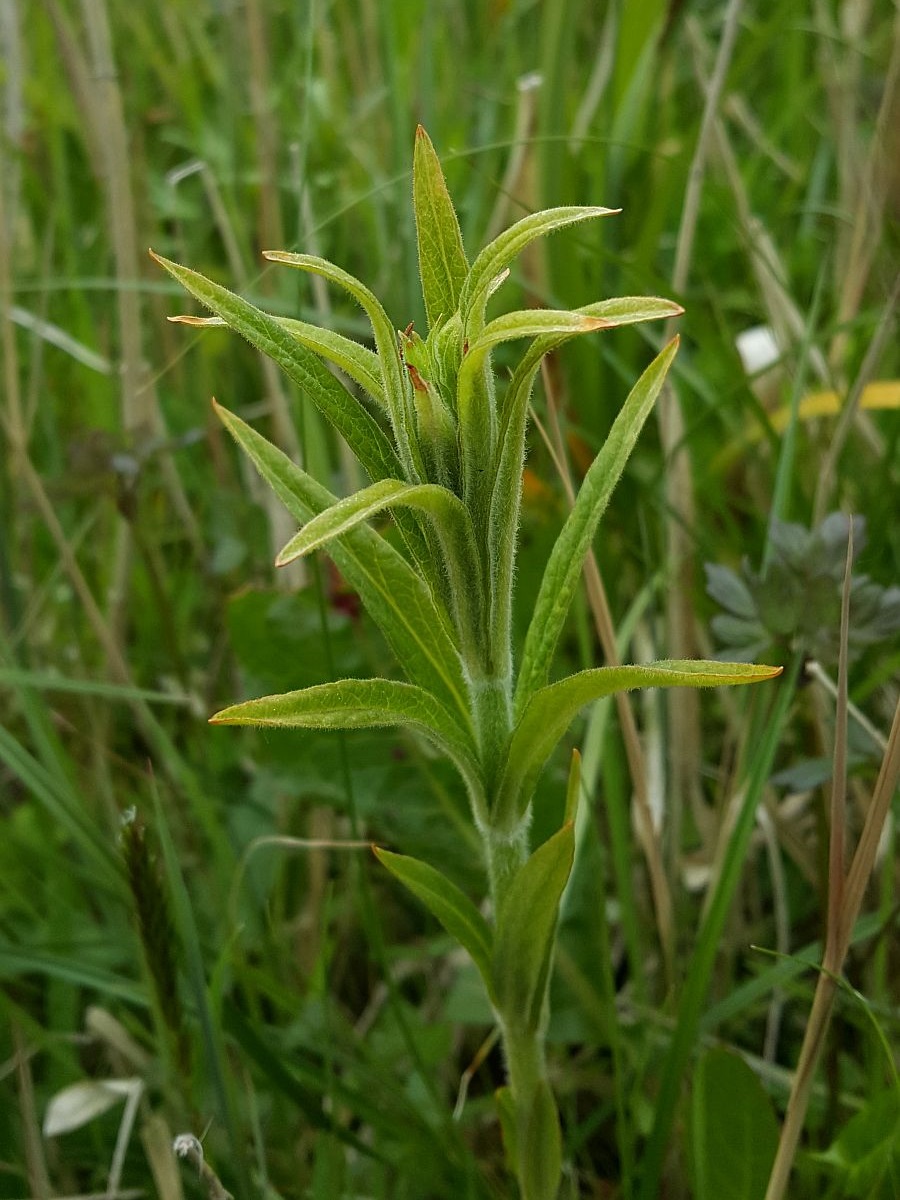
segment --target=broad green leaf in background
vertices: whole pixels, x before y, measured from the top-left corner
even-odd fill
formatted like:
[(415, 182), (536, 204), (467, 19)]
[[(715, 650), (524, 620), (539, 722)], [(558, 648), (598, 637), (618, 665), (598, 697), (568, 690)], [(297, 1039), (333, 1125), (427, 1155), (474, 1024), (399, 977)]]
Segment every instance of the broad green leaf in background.
[(453, 883), (431, 866), (410, 856), (396, 854), (373, 846), (374, 853), (381, 863), (423, 903), (447, 931), (466, 949), (479, 971), (490, 993), (493, 987), (491, 972), (492, 934), (486, 920), (468, 897)]
[(550, 555), (526, 637), (516, 695), (516, 709), (521, 712), (532, 693), (546, 682), (552, 657), (580, 578), (582, 567), (600, 519), (646, 419), (660, 391), (678, 347), (677, 335), (653, 361), (638, 380), (615, 420), (608, 437), (587, 473), (572, 509)]
[(840, 1182), (841, 1200), (895, 1200), (900, 1194), (900, 1092), (895, 1088), (870, 1096), (863, 1108), (851, 1117), (827, 1151), (814, 1156), (817, 1161), (827, 1165)]
[(413, 197), (418, 244), (420, 277), (429, 327), (433, 327), (440, 321), (446, 321), (457, 309), (459, 296), (469, 271), (458, 221), (446, 184), (441, 164), (426, 131), (419, 125), (416, 131), (413, 172)]
[(584, 671), (542, 688), (532, 695), (512, 735), (506, 764), (497, 793), (495, 819), (516, 821), (529, 800), (538, 776), (577, 712), (588, 703), (619, 691), (650, 687), (708, 687), (756, 683), (776, 677), (783, 668), (743, 663), (727, 663), (714, 660), (664, 660), (657, 663), (599, 668)]
[(209, 723), (311, 729), (357, 729), (378, 726), (406, 725), (418, 729), (436, 743), (453, 761), (474, 793), (480, 790), (479, 775), (472, 741), (466, 731), (434, 696), (422, 688), (405, 682), (375, 678), (339, 680), (296, 691), (251, 700), (228, 707), (211, 718)]
[(311, 400), (342, 436), (373, 480), (402, 474), (402, 466), (386, 435), (375, 420), (341, 384), (315, 354), (303, 345), (276, 319), (237, 295), (194, 271), (169, 261), (151, 251), (152, 257), (201, 303), (221, 317), (228, 326), (243, 336), (256, 348), (274, 360)]
[[(406, 560), (375, 532), (364, 525), (348, 532), (330, 546), (329, 553), (349, 583), (358, 593), (368, 612), (384, 633), (399, 662), (411, 681), (431, 691), (469, 724), (469, 711), (458, 651), (450, 633), (448, 616), (439, 610), (431, 591)], [(241, 419), (215, 404), (217, 414), (300, 525), (312, 517), (335, 503), (337, 498)]]
[(707, 1051), (700, 1060), (695, 1074), (692, 1098), (691, 1138), (696, 1200), (763, 1200), (778, 1141), (778, 1128), (770, 1100), (756, 1075), (738, 1054), (721, 1049)]
[(522, 1029), (537, 1030), (548, 977), (560, 898), (570, 873), (574, 855), (574, 826), (569, 822), (536, 850), (515, 875), (508, 889), (496, 918), (493, 971), (494, 987), (499, 1009), (506, 1014), (514, 1014)]

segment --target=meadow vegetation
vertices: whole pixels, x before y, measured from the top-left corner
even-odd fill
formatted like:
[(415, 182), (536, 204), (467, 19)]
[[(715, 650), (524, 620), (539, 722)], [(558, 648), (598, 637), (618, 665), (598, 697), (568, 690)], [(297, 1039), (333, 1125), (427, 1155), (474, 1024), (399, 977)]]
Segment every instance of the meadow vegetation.
[[(0, 1196), (473, 1197), (544, 1196), (577, 1197), (893, 1198), (900, 1187), (895, 793), (898, 774), (900, 375), (900, 20), (895, 7), (817, 0), (796, 4), (403, 3), (171, 0), (161, 6), (7, 0), (0, 10), (3, 92), (0, 185), (3, 387), (0, 480)], [(528, 998), (546, 1045), (544, 1117), (522, 1118), (503, 1096), (507, 1070), (478, 950), (507, 884), (470, 813), (473, 791), (420, 731), (433, 717), (419, 703), (412, 729), (236, 729), (206, 722), (228, 704), (348, 680), (411, 678), (399, 644), (352, 585), (357, 559), (296, 542), (300, 515), (267, 487), (227, 433), (262, 454), (262, 434), (333, 496), (358, 494), (378, 477), (347, 425), (337, 437), (300, 370), (285, 372), (232, 331), (166, 319), (204, 313), (146, 249), (236, 292), (336, 365), (371, 427), (396, 432), (380, 371), (392, 330), (401, 331), (408, 388), (429, 380), (435, 348), (418, 339), (447, 320), (440, 297), (472, 301), (453, 269), (421, 286), (422, 195), (413, 205), (413, 143), (420, 124), (436, 146), (468, 257), (540, 210), (622, 209), (520, 246), (474, 337), (492, 328), (493, 369), (474, 393), (516, 397), (525, 334), (557, 338), (535, 375), (523, 482), (514, 599), (502, 630), (515, 663), (533, 664), (549, 607), (544, 569), (634, 384), (660, 363), (659, 394), (611, 497), (555, 648), (552, 680), (619, 664), (723, 658), (777, 664), (783, 675), (752, 688), (595, 693), (544, 769), (521, 785), (536, 790), (525, 855), (568, 830), (573, 864), (561, 896), (546, 1006), (546, 956), (536, 958)], [(352, 536), (427, 565), (431, 530), (381, 486)], [(483, 519), (480, 476), (461, 477), (496, 431), (472, 430), (469, 461), (436, 451), (424, 477), (455, 486)], [(576, 329), (571, 312), (618, 297), (669, 297), (631, 327)], [(490, 638), (438, 572), (425, 575), (475, 663)], [(559, 1107), (559, 1163), (523, 1165), (518, 1142)], [(325, 259), (370, 287), (390, 320), (387, 341), (334, 272), (308, 269)], [(440, 869), (445, 903), (420, 903), (435, 881), (402, 866), (415, 858)], [(517, 744), (522, 763), (555, 718), (550, 705)], [(546, 684), (551, 644), (521, 696)], [(307, 255), (290, 271), (261, 252)], [(176, 268), (200, 300), (222, 299)], [(509, 972), (531, 952), (513, 937)]]

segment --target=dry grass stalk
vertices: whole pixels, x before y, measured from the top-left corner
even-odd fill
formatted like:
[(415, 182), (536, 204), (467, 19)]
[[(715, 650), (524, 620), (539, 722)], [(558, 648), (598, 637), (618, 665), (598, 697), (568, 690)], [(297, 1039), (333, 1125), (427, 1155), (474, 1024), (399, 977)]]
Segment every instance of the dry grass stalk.
[(822, 1052), (852, 934), (876, 858), (879, 840), (900, 775), (900, 702), (897, 706), (887, 747), (861, 835), (849, 871), (845, 873), (846, 744), (848, 712), (847, 653), (852, 542), (852, 529), (844, 581), (842, 612), (842, 636), (835, 729), (834, 765), (830, 811), (829, 888), (826, 938), (824, 956), (790, 1094), (780, 1141), (764, 1200), (783, 1200), (802, 1132), (818, 1061)]

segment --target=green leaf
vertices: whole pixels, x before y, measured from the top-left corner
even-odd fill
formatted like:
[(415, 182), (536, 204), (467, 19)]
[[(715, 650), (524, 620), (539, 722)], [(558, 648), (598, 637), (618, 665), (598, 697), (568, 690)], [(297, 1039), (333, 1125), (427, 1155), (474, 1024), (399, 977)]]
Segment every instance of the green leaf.
[(827, 1164), (840, 1181), (840, 1196), (849, 1200), (894, 1200), (900, 1193), (900, 1099), (897, 1088), (868, 1097), (863, 1108), (851, 1117), (827, 1151), (813, 1156), (817, 1162)]
[(450, 594), (464, 650), (477, 651), (470, 643), (480, 624), (483, 600), (483, 588), (474, 530), (468, 511), (454, 493), (437, 484), (408, 484), (395, 480), (384, 480), (339, 501), (313, 519), (290, 540), (277, 557), (276, 565), (282, 566), (355, 528), (387, 508), (405, 507), (423, 511), (433, 519), (450, 585)]
[(540, 1079), (525, 1117), (521, 1140), (520, 1180), (524, 1200), (556, 1200), (559, 1191), (562, 1163), (562, 1143), (558, 1111), (551, 1089), (546, 1079)]
[(209, 719), (212, 724), (315, 729), (355, 729), (381, 726), (404, 725), (416, 728), (432, 739), (456, 764), (467, 783), (478, 788), (478, 773), (472, 740), (442, 704), (428, 691), (409, 683), (378, 678), (339, 680), (296, 691), (251, 700), (228, 707)]
[(292, 318), (276, 318), (287, 331), (303, 345), (336, 366), (357, 384), (386, 412), (387, 407), (378, 356), (367, 347), (334, 331)]
[[(378, 358), (371, 350), (355, 341), (340, 334), (304, 321), (272, 315), (272, 319), (305, 347), (336, 366), (352, 379), (384, 409), (385, 403)], [(222, 317), (199, 317), (191, 315), (168, 316), (169, 322), (199, 328), (229, 328), (228, 323)]]
[(607, 328), (620, 327), (653, 320), (670, 319), (683, 314), (684, 308), (679, 304), (666, 298), (641, 296), (611, 298), (592, 303), (575, 310), (583, 315), (602, 319)]
[(478, 363), (489, 350), (503, 342), (520, 338), (556, 334), (567, 337), (604, 328), (611, 324), (601, 317), (593, 317), (577, 311), (541, 309), (512, 311), (489, 322), (479, 336), (471, 342), (463, 364), (463, 370), (470, 361)]
[(574, 505), (554, 546), (546, 567), (526, 638), (516, 696), (516, 709), (521, 713), (531, 694), (546, 682), (551, 661), (581, 575), (582, 567), (599, 522), (643, 425), (653, 406), (678, 347), (676, 336), (653, 361), (638, 380), (618, 415), (604, 444), (587, 473)]
[(564, 821), (574, 823), (576, 819), (580, 797), (582, 776), (582, 756), (577, 748), (573, 747), (567, 784), (566, 801), (564, 815)]
[[(457, 649), (449, 631), (449, 618), (438, 609), (432, 591), (398, 552), (366, 525), (350, 531), (330, 547), (330, 555), (380, 627), (408, 678), (436, 695), (469, 724), (467, 694)], [(237, 416), (215, 404), (217, 414), (300, 525), (335, 503), (337, 498)]]
[(531, 696), (511, 737), (505, 768), (498, 787), (494, 820), (516, 819), (526, 808), (537, 779), (553, 751), (578, 711), (588, 703), (620, 691), (650, 687), (706, 687), (747, 684), (773, 679), (783, 668), (744, 663), (728, 663), (715, 660), (664, 660), (646, 665), (629, 665), (599, 668), (578, 673), (539, 690)]
[(559, 902), (571, 870), (574, 854), (574, 829), (570, 822), (536, 850), (515, 875), (500, 903), (496, 921), (493, 972), (496, 1005), (505, 1023), (530, 1031), (538, 1029), (550, 967)]
[(256, 348), (274, 360), (314, 403), (345, 440), (373, 481), (402, 474), (403, 468), (387, 437), (375, 420), (338, 381), (316, 355), (288, 331), (278, 319), (264, 312), (232, 292), (195, 272), (150, 252), (152, 257), (201, 303), (221, 317), (229, 327), (242, 335)]
[[(522, 476), (525, 457), (525, 439), (529, 398), (543, 357), (580, 331), (563, 334), (546, 334), (535, 339), (518, 365), (509, 384), (501, 417), (496, 467), (490, 473), (492, 484), (488, 523), (492, 574), (491, 594), (494, 606), (490, 615), (490, 625), (496, 646), (509, 646), (511, 611), (503, 598), (511, 595), (512, 591)], [(684, 310), (674, 302), (660, 298), (624, 297), (599, 302), (576, 310), (583, 315), (603, 318), (606, 328), (675, 316)]]
[(352, 275), (328, 261), (317, 256), (279, 251), (264, 251), (263, 256), (268, 260), (319, 275), (344, 288), (363, 308), (371, 322), (383, 379), (385, 397), (397, 444), (411, 479), (418, 481), (418, 467), (413, 464), (411, 454), (410, 430), (412, 426), (412, 415), (408, 398), (408, 388), (404, 379), (395, 330), (379, 300), (368, 288)]
[(416, 896), (421, 900), (449, 934), (466, 949), (479, 971), (490, 993), (492, 988), (491, 967), (491, 932), (486, 920), (468, 897), (453, 883), (431, 866), (412, 857), (389, 852), (373, 846), (374, 852), (381, 863)]
[(696, 1200), (763, 1200), (778, 1141), (778, 1127), (768, 1096), (756, 1075), (739, 1055), (723, 1049), (707, 1051), (697, 1066), (693, 1089), (691, 1126)]
[(566, 338), (606, 327), (607, 323), (603, 319), (584, 315), (576, 312), (551, 310), (522, 310), (505, 314), (490, 322), (476, 339), (471, 342), (459, 369), (458, 396), (459, 421), (461, 428), (465, 429), (472, 400), (475, 378), (489, 352), (500, 343), (519, 338), (558, 335)]
[(508, 1169), (514, 1174), (518, 1171), (518, 1139), (516, 1127), (516, 1111), (511, 1089), (508, 1085), (496, 1089), (494, 1096), (497, 1107), (497, 1113), (501, 1126), (502, 1135)]
[(492, 282), (525, 247), (536, 239), (563, 227), (599, 217), (615, 214), (621, 210), (587, 206), (573, 206), (545, 210), (527, 216), (502, 233), (478, 254), (464, 285), (459, 301), (468, 337), (477, 336), (482, 329), (484, 309)]
[(429, 328), (448, 318), (456, 311), (460, 294), (468, 273), (468, 266), (458, 222), (438, 157), (424, 128), (420, 124), (416, 131), (413, 172), (413, 195), (419, 258), (419, 269)]
[(386, 509), (395, 506), (405, 506), (422, 510), (434, 518), (449, 534), (452, 541), (464, 547), (475, 542), (468, 513), (458, 498), (447, 489), (435, 484), (410, 485), (398, 480), (382, 480), (338, 502), (311, 520), (287, 543), (276, 559), (276, 565), (282, 566), (356, 527)]

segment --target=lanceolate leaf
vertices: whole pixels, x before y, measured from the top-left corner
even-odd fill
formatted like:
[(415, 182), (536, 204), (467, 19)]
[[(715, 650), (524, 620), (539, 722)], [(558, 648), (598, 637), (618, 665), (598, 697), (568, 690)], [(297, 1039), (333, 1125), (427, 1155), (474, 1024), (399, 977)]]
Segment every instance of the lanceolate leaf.
[(420, 124), (416, 131), (413, 173), (413, 195), (419, 256), (419, 270), (429, 327), (433, 327), (440, 319), (447, 320), (457, 309), (459, 296), (468, 273), (468, 266), (458, 222), (438, 157), (426, 132)]
[(384, 480), (341, 500), (315, 517), (288, 542), (276, 559), (276, 565), (282, 566), (359, 526), (387, 508), (410, 508), (424, 512), (433, 520), (450, 586), (450, 593), (464, 646), (480, 623), (483, 588), (474, 531), (469, 513), (457, 496), (446, 488), (433, 484), (406, 484), (397, 480)]
[(504, 896), (497, 918), (494, 946), (493, 974), (497, 1008), (504, 1022), (520, 1030), (537, 1030), (551, 962), (553, 941), (560, 899), (571, 870), (574, 856), (574, 826), (568, 823), (536, 850), (516, 874)]
[(230, 291), (193, 271), (153, 254), (154, 258), (189, 292), (259, 350), (272, 358), (315, 404), (345, 440), (373, 480), (402, 474), (402, 467), (387, 437), (374, 419), (338, 381), (315, 354), (298, 341), (279, 321)]
[(304, 346), (335, 365), (357, 384), (386, 412), (387, 408), (378, 356), (371, 350), (352, 339), (322, 327), (295, 318), (276, 318), (283, 327)]
[[(308, 349), (337, 366), (364, 390), (384, 409), (385, 403), (378, 358), (372, 351), (349, 338), (325, 328), (291, 318), (272, 316), (276, 322)], [(228, 328), (228, 324), (222, 317), (199, 317), (191, 315), (168, 316), (169, 322), (201, 328)]]
[(567, 337), (603, 328), (612, 323), (601, 318), (588, 316), (578, 312), (540, 309), (509, 312), (489, 322), (477, 338), (470, 342), (469, 348), (460, 370), (460, 374), (481, 365), (485, 355), (494, 347), (503, 342), (520, 338), (559, 334)]
[(783, 668), (744, 663), (730, 663), (713, 660), (664, 660), (650, 664), (608, 667), (585, 671), (538, 690), (529, 700), (511, 738), (505, 769), (498, 789), (496, 813), (513, 819), (524, 811), (540, 773), (577, 712), (588, 703), (619, 691), (650, 687), (707, 687), (755, 683), (776, 677)]
[(521, 1160), (522, 1200), (556, 1200), (559, 1190), (562, 1162), (562, 1142), (558, 1111), (550, 1085), (545, 1079), (540, 1079), (525, 1116), (521, 1140)]
[(479, 971), (489, 991), (492, 989), (491, 966), (491, 932), (486, 920), (467, 896), (453, 883), (431, 866), (414, 858), (389, 852), (374, 846), (374, 852), (382, 864), (416, 896), (420, 899), (446, 930), (466, 949)]
[[(545, 334), (535, 339), (519, 364), (507, 389), (499, 425), (497, 465), (491, 473), (493, 480), (489, 512), (490, 560), (494, 574), (493, 586), (490, 594), (496, 603), (489, 620), (497, 646), (509, 646), (510, 607), (502, 599), (511, 595), (520, 501), (520, 484), (524, 464), (526, 423), (529, 399), (542, 358), (584, 329), (566, 333)], [(683, 308), (669, 300), (651, 297), (620, 297), (586, 306), (578, 311), (581, 315), (599, 317), (607, 328), (679, 315)]]
[(471, 740), (454, 718), (432, 694), (412, 684), (384, 679), (345, 679), (287, 693), (259, 698), (228, 707), (210, 719), (212, 724), (224, 724), (313, 729), (354, 729), (378, 726), (407, 725), (418, 729), (432, 739), (455, 763), (468, 784), (478, 790), (478, 772)]
[(614, 422), (607, 440), (588, 471), (571, 512), (554, 546), (546, 567), (526, 639), (516, 697), (516, 710), (520, 713), (533, 692), (546, 682), (552, 657), (579, 580), (584, 560), (593, 539), (597, 526), (644, 423), (652, 408), (678, 347), (677, 336), (656, 357), (637, 382)]
[(362, 307), (370, 319), (380, 362), (385, 395), (398, 446), (409, 470), (411, 469), (409, 431), (412, 418), (407, 401), (407, 389), (403, 377), (395, 331), (382, 305), (371, 291), (355, 277), (326, 260), (316, 256), (279, 251), (264, 251), (265, 259), (319, 275), (344, 288)]
[[(329, 553), (386, 637), (408, 678), (437, 695), (455, 713), (460, 713), (468, 723), (468, 706), (458, 651), (449, 631), (449, 618), (439, 610), (429, 588), (398, 552), (370, 528), (362, 525), (332, 544)], [(217, 414), (300, 525), (335, 503), (337, 498), (237, 416), (216, 405)]]
[(282, 566), (352, 529), (388, 508), (405, 506), (419, 509), (429, 514), (447, 532), (448, 540), (464, 549), (475, 544), (470, 517), (458, 497), (447, 489), (435, 484), (410, 485), (398, 480), (382, 480), (338, 502), (311, 520), (285, 546), (276, 558), (276, 565)]
[(468, 336), (476, 335), (481, 331), (487, 295), (493, 281), (529, 243), (555, 230), (587, 220), (613, 214), (621, 210), (586, 206), (574, 206), (546, 210), (529, 215), (506, 230), (480, 252), (473, 264), (460, 297), (460, 306)]

